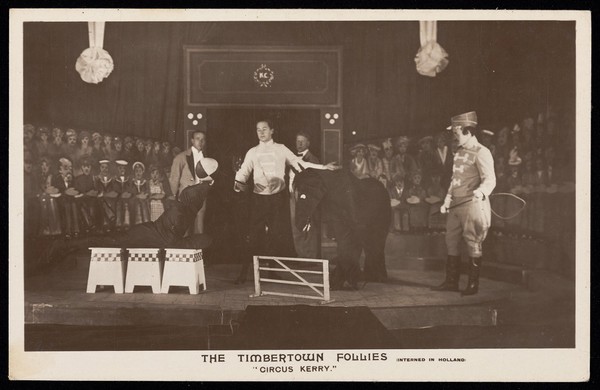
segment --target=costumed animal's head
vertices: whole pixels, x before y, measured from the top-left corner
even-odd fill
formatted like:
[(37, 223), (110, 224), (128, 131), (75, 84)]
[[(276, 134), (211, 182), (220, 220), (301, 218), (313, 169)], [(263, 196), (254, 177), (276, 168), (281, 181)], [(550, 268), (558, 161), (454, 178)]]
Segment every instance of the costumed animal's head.
[(296, 226), (300, 231), (306, 232), (310, 231), (312, 222), (318, 207), (322, 202), (326, 203), (328, 213), (333, 216), (344, 218), (352, 223), (356, 220), (355, 213), (352, 187), (351, 180), (352, 174), (346, 170), (338, 170), (334, 171), (308, 169), (295, 176), (294, 185), (297, 191), (296, 212), (295, 210)]

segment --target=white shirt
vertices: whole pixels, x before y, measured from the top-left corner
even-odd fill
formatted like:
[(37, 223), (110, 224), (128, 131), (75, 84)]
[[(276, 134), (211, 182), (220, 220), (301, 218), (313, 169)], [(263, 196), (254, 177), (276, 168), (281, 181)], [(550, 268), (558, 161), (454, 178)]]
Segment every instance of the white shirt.
[(267, 142), (261, 142), (247, 152), (243, 162), (235, 177), (236, 181), (246, 183), (249, 178), (251, 172), (253, 173), (254, 187), (254, 193), (262, 195), (271, 195), (276, 194), (285, 189), (285, 169), (286, 165), (291, 165), (295, 170), (301, 171), (306, 168), (324, 169), (323, 165), (303, 161), (302, 158), (293, 153), (283, 144), (275, 143), (272, 139)]
[[(197, 149), (193, 146), (192, 145), (191, 149), (193, 157), (194, 166), (194, 170), (195, 168), (200, 160), (200, 159), (204, 158), (203, 151)], [(195, 182), (196, 184), (200, 182), (200, 180), (194, 171)]]

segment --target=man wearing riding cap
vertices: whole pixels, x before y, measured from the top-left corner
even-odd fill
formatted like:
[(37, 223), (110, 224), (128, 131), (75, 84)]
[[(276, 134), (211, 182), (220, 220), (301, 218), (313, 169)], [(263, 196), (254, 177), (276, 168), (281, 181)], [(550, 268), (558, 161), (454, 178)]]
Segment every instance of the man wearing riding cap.
[[(200, 183), (186, 187), (180, 194), (176, 202), (155, 221), (133, 226), (129, 231), (102, 236), (95, 236), (69, 241), (63, 241), (57, 240), (48, 253), (47, 262), (53, 262), (60, 256), (65, 257), (77, 250), (95, 246), (106, 247), (137, 248), (168, 248), (195, 249), (206, 249), (211, 243), (211, 238), (205, 234), (195, 234), (184, 238), (185, 234), (194, 223), (198, 210), (203, 206), (210, 186), (207, 181), (201, 181)], [(198, 162), (195, 172), (202, 179), (211, 175), (219, 168), (216, 160), (209, 158), (203, 158)]]
[(461, 239), (465, 240), (469, 254), (469, 275), (467, 288), (463, 291), (461, 295), (472, 295), (478, 293), (479, 275), (481, 267), (482, 245), (490, 225), (491, 213), (489, 197), (496, 184), (493, 159), (490, 150), (479, 143), (474, 134), (477, 124), (477, 116), (474, 111), (452, 117), (450, 129), (458, 145), (458, 149), (454, 157), (452, 179), (444, 203), (439, 211), (444, 214), (448, 213), (446, 227), (446, 241), (448, 256), (446, 267), (446, 280), (433, 290), (458, 291), (460, 258), (459, 247)]

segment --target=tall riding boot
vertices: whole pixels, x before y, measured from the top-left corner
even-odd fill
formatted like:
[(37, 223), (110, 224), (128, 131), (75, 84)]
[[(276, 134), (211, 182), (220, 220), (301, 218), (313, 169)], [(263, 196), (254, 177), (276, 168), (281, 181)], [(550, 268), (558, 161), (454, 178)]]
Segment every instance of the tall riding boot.
[(430, 288), (435, 291), (459, 291), (459, 286), (458, 288), (460, 273), (460, 256), (453, 256), (449, 255), (446, 262), (446, 272), (445, 281), (441, 285)]
[(480, 271), (482, 262), (482, 258), (469, 258), (469, 266), (468, 283), (466, 289), (460, 294), (464, 296), (477, 294), (478, 290)]

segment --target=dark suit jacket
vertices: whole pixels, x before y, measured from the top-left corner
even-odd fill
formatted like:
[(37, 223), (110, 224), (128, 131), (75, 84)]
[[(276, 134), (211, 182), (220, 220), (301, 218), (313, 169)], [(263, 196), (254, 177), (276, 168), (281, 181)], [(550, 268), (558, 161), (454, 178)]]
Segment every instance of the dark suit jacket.
[(306, 154), (303, 156), (303, 160), (306, 161), (313, 163), (320, 163), (318, 158), (311, 153), (309, 149)]
[[(64, 181), (62, 176), (59, 174), (55, 174), (57, 175), (52, 176), (51, 183), (52, 186), (56, 188), (61, 192), (59, 193), (64, 193), (64, 192), (67, 188)], [(71, 184), (71, 188), (73, 186), (72, 182)]]
[(95, 188), (95, 183), (94, 176), (90, 175), (85, 175), (81, 174), (83, 175), (76, 176), (74, 180), (74, 185), (77, 190), (82, 193), (85, 193)]

